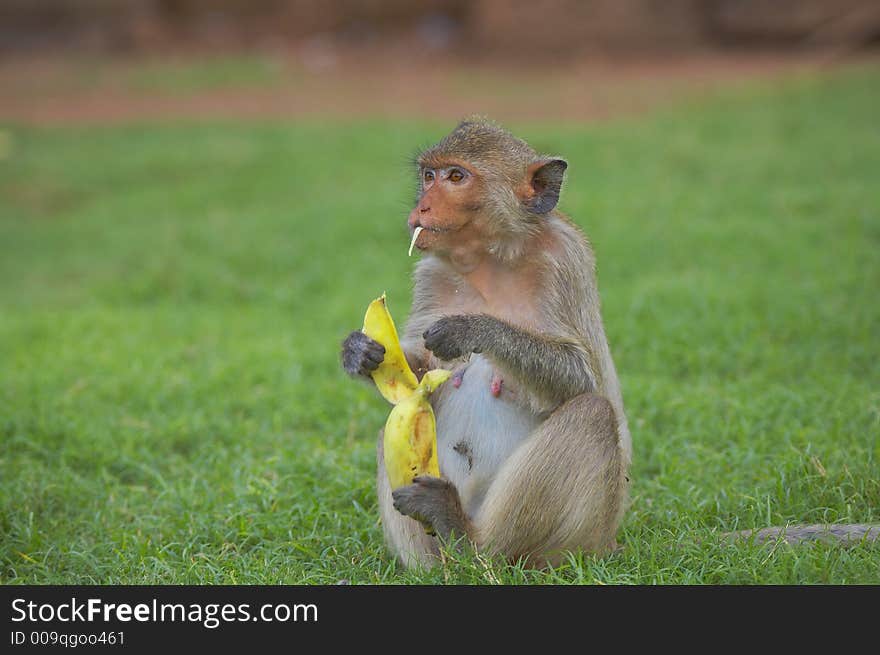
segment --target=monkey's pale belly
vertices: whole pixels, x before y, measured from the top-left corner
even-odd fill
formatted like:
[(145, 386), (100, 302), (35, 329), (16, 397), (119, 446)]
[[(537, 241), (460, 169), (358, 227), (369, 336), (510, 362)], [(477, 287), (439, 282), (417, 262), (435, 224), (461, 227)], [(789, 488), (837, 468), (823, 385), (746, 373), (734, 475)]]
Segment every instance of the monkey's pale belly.
[(446, 383), (431, 397), (437, 423), (438, 457), (442, 475), (454, 483), (459, 491), (464, 509), (472, 518), (478, 513), (487, 490), (502, 465), (518, 446), (542, 421), (542, 417), (519, 401), (519, 394), (506, 380), (497, 398), (492, 392), (493, 366), (484, 356), (474, 355), (468, 363), (459, 387), (455, 387), (451, 380)]

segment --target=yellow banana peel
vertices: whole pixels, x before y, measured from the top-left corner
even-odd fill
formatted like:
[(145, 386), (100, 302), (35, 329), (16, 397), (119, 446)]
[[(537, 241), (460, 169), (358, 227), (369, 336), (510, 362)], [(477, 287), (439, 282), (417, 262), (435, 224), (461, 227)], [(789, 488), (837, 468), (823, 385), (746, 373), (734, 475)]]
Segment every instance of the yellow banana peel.
[(450, 371), (438, 369), (426, 373), (414, 393), (394, 406), (386, 422), (384, 434), (384, 459), (390, 485), (393, 490), (411, 484), (416, 476), (425, 475), (440, 477), (439, 465), (437, 457), (436, 422), (433, 410), (428, 400), (430, 393), (451, 376)]
[(371, 375), (381, 394), (394, 406), (387, 419), (383, 438), (385, 467), (392, 490), (411, 484), (416, 476), (423, 475), (440, 476), (437, 454), (436, 427), (435, 415), (428, 399), (431, 393), (451, 376), (451, 372), (443, 369), (437, 369), (427, 372), (419, 382), (406, 360), (383, 295), (369, 305), (365, 316), (363, 333), (385, 346), (384, 359)]
[(413, 393), (418, 386), (418, 379), (409, 366), (401, 347), (395, 325), (387, 308), (385, 293), (374, 301), (367, 308), (362, 332), (385, 347), (385, 355), (379, 366), (371, 375), (380, 393), (392, 404), (396, 404)]

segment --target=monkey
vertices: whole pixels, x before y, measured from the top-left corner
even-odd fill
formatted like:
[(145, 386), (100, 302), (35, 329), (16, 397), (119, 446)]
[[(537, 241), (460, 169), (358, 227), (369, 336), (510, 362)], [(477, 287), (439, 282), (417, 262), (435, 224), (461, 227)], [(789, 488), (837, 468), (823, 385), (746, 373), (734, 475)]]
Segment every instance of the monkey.
[[(477, 117), (465, 120), (415, 159), (419, 178), (416, 202), (406, 221), (421, 256), (415, 268), (412, 306), (400, 343), (417, 377), (436, 367), (453, 371), (452, 379), (430, 397), (437, 423), (437, 454), (442, 477), (417, 476), (411, 484), (392, 491), (385, 474), (381, 432), (377, 450), (377, 496), (385, 540), (391, 552), (407, 567), (429, 567), (437, 562), (442, 544), (464, 540), (479, 550), (537, 567), (558, 565), (572, 550), (603, 555), (617, 550), (617, 533), (628, 502), (632, 445), (620, 385), (601, 316), (593, 248), (583, 231), (557, 208), (568, 163), (562, 157), (542, 155), (496, 123)], [(757, 542), (781, 535), (788, 541), (825, 538), (880, 540), (880, 526), (808, 526), (730, 533), (732, 539), (752, 536)], [(384, 356), (384, 346), (355, 330), (342, 343), (342, 364), (351, 376), (368, 378)]]

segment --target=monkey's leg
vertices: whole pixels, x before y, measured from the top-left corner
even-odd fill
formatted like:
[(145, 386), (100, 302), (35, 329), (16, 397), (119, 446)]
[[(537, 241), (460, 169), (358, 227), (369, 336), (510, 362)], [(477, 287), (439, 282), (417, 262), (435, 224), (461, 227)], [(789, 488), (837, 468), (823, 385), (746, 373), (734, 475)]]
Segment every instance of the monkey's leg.
[(392, 496), (384, 461), (383, 432), (380, 429), (377, 450), (377, 492), (380, 516), (387, 546), (398, 559), (408, 568), (429, 567), (436, 563), (439, 552), (437, 540), (426, 533), (423, 525), (418, 521), (400, 513), (393, 507)]
[(615, 536), (623, 513), (627, 490), (627, 473), (617, 434), (617, 424), (611, 403), (602, 396), (586, 393), (575, 397), (563, 404), (520, 445), (504, 464), (490, 486), (478, 515), (473, 518), (473, 537), (478, 547), (502, 554), (512, 560), (522, 557), (537, 565), (560, 563), (566, 551), (582, 548), (585, 552), (604, 553), (616, 548)]

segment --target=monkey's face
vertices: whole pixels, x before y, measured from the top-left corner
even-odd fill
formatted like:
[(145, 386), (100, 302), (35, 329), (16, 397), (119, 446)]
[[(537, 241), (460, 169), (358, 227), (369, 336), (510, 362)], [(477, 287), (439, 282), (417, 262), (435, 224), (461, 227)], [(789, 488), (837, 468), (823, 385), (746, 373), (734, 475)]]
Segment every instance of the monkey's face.
[(557, 203), (567, 163), (563, 160), (539, 155), (523, 141), (490, 122), (478, 120), (463, 122), (437, 144), (424, 151), (417, 159), (419, 176), (418, 199), (408, 219), (410, 229), (415, 238), (411, 246), (451, 259), (460, 266), (472, 264), (487, 255), (510, 259), (520, 252), (526, 240), (538, 232), (544, 216), (553, 211)]
[(481, 199), (484, 195), (483, 182), (476, 170), (454, 161), (426, 162), (419, 170), (419, 196), (416, 205), (409, 215), (408, 222), (411, 233), (418, 227), (422, 227), (415, 244), (420, 250), (443, 254), (470, 250), (485, 241), (480, 216), (483, 204)]

